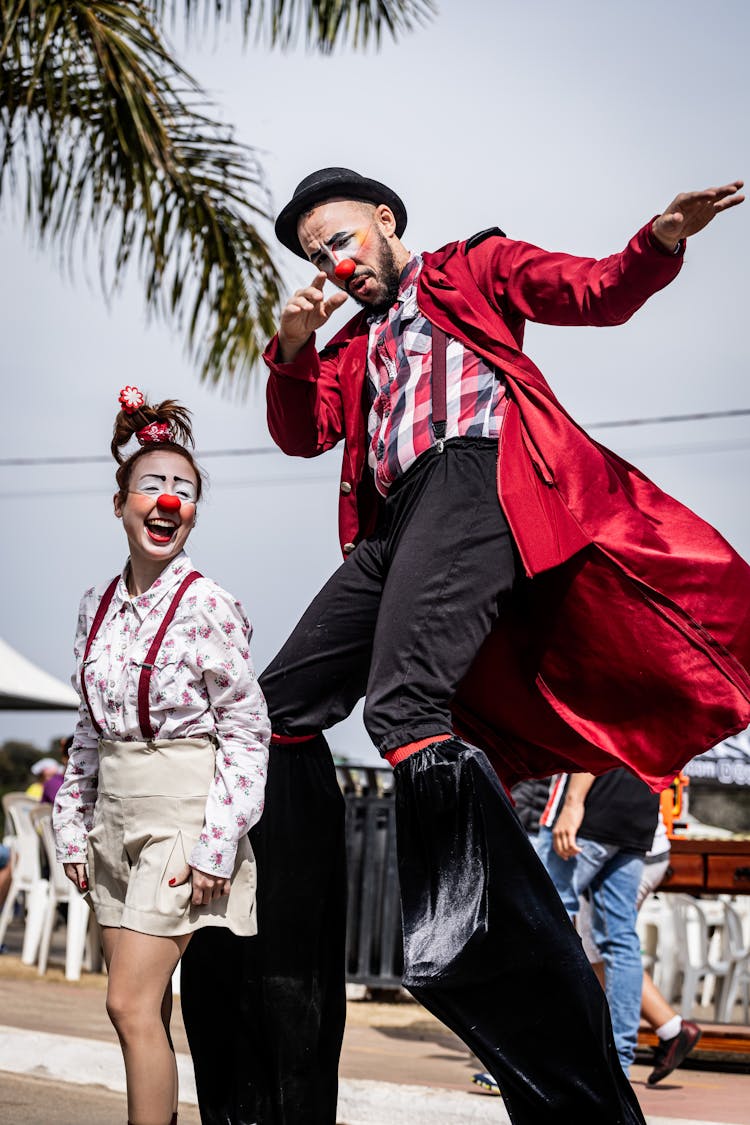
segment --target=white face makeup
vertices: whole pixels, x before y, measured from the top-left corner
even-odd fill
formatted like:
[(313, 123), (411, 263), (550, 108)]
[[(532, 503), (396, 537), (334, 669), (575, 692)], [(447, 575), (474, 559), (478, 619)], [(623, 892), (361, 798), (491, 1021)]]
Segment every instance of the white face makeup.
[(149, 496), (158, 496), (164, 494), (173, 494), (180, 498), (181, 502), (195, 503), (197, 498), (197, 488), (194, 481), (175, 475), (169, 477), (165, 474), (154, 472), (149, 467), (149, 471), (138, 473), (137, 468), (130, 482), (130, 492), (136, 492)]
[(131, 568), (153, 580), (184, 547), (195, 522), (198, 481), (197, 475), (187, 458), (176, 452), (156, 449), (141, 456), (134, 466), (124, 503), (118, 493), (114, 499), (115, 515), (122, 519), (130, 550)]

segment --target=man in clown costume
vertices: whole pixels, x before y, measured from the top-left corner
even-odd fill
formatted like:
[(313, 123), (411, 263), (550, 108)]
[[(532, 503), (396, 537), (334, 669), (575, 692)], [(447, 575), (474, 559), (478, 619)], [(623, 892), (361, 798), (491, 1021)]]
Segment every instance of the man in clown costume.
[[(303, 179), (276, 221), (276, 236), (317, 271), (290, 299), (267, 351), (269, 425), (275, 441), (290, 456), (313, 457), (343, 442), (339, 529), (345, 560), (314, 600), (261, 680), (274, 730), (265, 815), (252, 836), (259, 869), (259, 937), (227, 954), (228, 972), (242, 975), (233, 1098), (248, 1109), (221, 1117), (222, 1092), (197, 1063), (205, 1119), (297, 1125), (335, 1125), (337, 1062), (343, 1028), (344, 870), (342, 804), (323, 731), (346, 716), (364, 695), (367, 732), (394, 770), (406, 988), (465, 1041), (498, 1080), (513, 1124), (631, 1125), (644, 1120), (615, 1053), (606, 1004), (558, 898), (512, 810), (503, 788), (523, 778), (581, 769), (596, 774), (623, 764), (658, 790), (692, 757), (750, 723), (750, 570), (715, 530), (585, 433), (560, 405), (540, 371), (522, 350), (524, 324), (620, 325), (680, 272), (687, 240), (742, 200), (741, 182), (681, 195), (637, 232), (622, 251), (600, 260), (547, 252), (491, 229), (431, 253), (413, 253), (404, 242), (406, 206), (391, 187), (346, 168), (324, 168)], [(362, 308), (320, 351), (315, 334), (349, 296)], [(212, 1001), (187, 998), (188, 1031)]]

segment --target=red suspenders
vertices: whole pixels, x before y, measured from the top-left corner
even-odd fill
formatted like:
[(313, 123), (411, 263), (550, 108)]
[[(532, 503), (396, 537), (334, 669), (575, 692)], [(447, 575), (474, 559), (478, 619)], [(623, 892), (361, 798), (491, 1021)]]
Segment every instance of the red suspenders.
[(89, 699), (85, 676), (86, 669), (85, 665), (94, 639), (98, 632), (110, 604), (120, 577), (116, 576), (105, 591), (101, 599), (88, 636), (82, 661), (80, 678), (82, 694), (90, 716), (92, 724), (97, 734), (101, 735), (101, 729), (94, 716)]
[[(149, 692), (151, 676), (156, 659), (168, 627), (173, 619), (179, 604), (185, 592), (194, 581), (203, 576), (197, 571), (191, 571), (180, 584), (149, 648), (145, 661), (141, 666), (137, 696), (139, 725), (144, 739), (149, 740), (155, 736), (150, 722), (149, 705)], [(85, 678), (85, 664), (93, 642), (101, 626), (119, 581), (119, 576), (114, 578), (103, 594), (88, 636), (84, 653), (80, 677), (82, 694), (90, 716), (92, 724), (97, 734), (101, 735), (101, 729), (94, 716), (89, 699)]]
[(147, 653), (146, 660), (141, 667), (137, 696), (139, 724), (144, 739), (149, 740), (155, 736), (150, 722), (149, 705), (149, 690), (151, 677), (156, 658), (168, 627), (174, 616), (180, 601), (188, 588), (195, 580), (202, 576), (198, 571), (192, 571), (183, 580), (179, 587)]

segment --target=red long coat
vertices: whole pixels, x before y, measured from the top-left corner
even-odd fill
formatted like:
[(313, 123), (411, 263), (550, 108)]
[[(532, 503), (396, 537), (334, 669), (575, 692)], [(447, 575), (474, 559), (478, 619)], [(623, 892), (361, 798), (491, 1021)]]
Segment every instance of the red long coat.
[[(509, 395), (499, 444), (498, 495), (521, 556), (527, 579), (519, 584), (513, 604), (482, 647), (453, 704), (455, 728), (486, 751), (505, 783), (580, 768), (597, 773), (623, 763), (660, 790), (687, 760), (750, 724), (750, 568), (715, 530), (615, 454), (591, 439), (565, 412), (535, 364), (521, 351), (525, 319), (559, 325), (612, 325), (622, 323), (680, 271), (682, 254), (668, 255), (653, 243), (649, 225), (637, 233), (623, 252), (598, 261), (545, 251), (492, 232), (425, 254), (417, 301), (424, 315), (503, 371)], [(345, 553), (374, 527), (378, 500), (366, 462), (366, 313), (358, 313), (318, 355), (311, 340), (290, 365), (277, 363), (277, 339), (267, 348), (269, 428), (276, 443), (289, 455), (316, 456), (344, 439), (339, 527)]]

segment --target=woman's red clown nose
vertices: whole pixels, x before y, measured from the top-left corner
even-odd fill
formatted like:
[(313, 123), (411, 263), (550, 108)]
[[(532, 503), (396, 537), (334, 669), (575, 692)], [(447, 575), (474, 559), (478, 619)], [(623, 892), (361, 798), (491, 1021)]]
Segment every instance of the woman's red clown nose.
[(157, 507), (166, 511), (177, 512), (181, 506), (181, 501), (179, 497), (173, 494), (162, 494), (157, 499)]
[(350, 258), (344, 258), (336, 264), (334, 271), (334, 276), (340, 280), (348, 280), (353, 274), (356, 268), (356, 262)]

